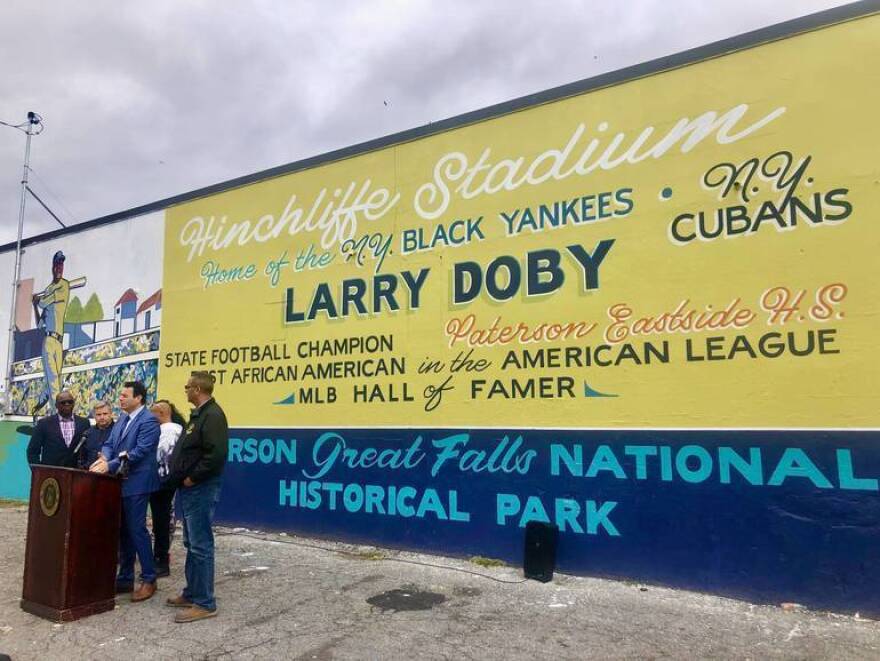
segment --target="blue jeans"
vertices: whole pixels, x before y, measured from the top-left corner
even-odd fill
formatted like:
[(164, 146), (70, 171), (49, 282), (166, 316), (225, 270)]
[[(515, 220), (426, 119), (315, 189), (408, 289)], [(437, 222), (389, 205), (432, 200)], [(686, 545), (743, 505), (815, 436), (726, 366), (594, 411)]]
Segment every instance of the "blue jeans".
[(156, 573), (152, 551), (152, 545), (149, 533), (146, 527), (146, 516), (149, 493), (122, 497), (123, 511), (123, 518), (121, 532), (121, 544), (119, 564), (119, 571), (117, 579), (118, 583), (134, 583), (134, 572), (135, 554), (141, 564), (141, 581), (153, 584), (156, 580)]
[(196, 605), (211, 611), (216, 609), (214, 594), (214, 542), (212, 523), (216, 504), (220, 497), (221, 477), (216, 477), (197, 484), (192, 487), (179, 487), (178, 497), (183, 517), (183, 541), (187, 552), (185, 564), (186, 586), (183, 591), (183, 596)]

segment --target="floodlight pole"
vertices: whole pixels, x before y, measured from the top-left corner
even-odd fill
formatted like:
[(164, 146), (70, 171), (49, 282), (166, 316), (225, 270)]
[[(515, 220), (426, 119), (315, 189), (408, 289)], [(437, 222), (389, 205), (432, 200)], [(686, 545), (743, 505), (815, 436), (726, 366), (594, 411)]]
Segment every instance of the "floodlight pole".
[(34, 128), (40, 121), (39, 116), (33, 112), (29, 112), (26, 132), (26, 144), (22, 180), (15, 259), (14, 278), (13, 277), (7, 357), (7, 369), (5, 386), (6, 396), (6, 414), (12, 413), (12, 387), (14, 348), (14, 337), (16, 325), (16, 313), (21, 265), (21, 246), (25, 213), (26, 199), (28, 180), (31, 139), (34, 134)]

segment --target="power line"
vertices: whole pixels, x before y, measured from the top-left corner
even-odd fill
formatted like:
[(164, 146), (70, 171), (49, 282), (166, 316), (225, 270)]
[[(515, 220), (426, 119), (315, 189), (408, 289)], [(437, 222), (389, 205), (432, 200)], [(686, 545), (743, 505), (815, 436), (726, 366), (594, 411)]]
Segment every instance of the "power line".
[(12, 128), (21, 129), (29, 124), (27, 121), (23, 123), (19, 124), (13, 124), (0, 120), (0, 125), (6, 126)]
[(5, 126), (19, 130), (25, 133), (28, 133), (30, 129), (24, 127), (32, 126), (36, 128), (29, 133), (32, 135), (38, 135), (44, 130), (45, 126), (41, 116), (39, 114), (32, 112), (28, 112), (28, 119), (24, 122), (17, 124), (10, 123), (0, 120), (0, 125)]
[(67, 227), (60, 219), (30, 187), (31, 186), (26, 186), (26, 189), (43, 208), (60, 224), (63, 229)]
[(50, 196), (62, 207), (74, 224), (79, 222), (78, 218), (73, 213), (67, 206), (57, 193), (53, 191), (39, 173), (29, 166), (28, 170), (40, 181), (41, 185)]

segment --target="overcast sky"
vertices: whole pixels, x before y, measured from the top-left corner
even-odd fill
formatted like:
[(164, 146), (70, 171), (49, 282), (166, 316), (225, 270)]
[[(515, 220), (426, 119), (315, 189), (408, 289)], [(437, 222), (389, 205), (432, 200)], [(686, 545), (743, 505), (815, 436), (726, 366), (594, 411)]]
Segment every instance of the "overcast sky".
[[(151, 0), (147, 2), (41, 0), (4, 0), (0, 12), (0, 121), (20, 123), (31, 109), (42, 115), (46, 130), (32, 141), (31, 186), (67, 225), (81, 222), (253, 172), (371, 139), (846, 3), (829, 0), (606, 0), (382, 1), (243, 1)], [(25, 135), (0, 125), (0, 245), (15, 240)], [(29, 197), (24, 232), (28, 237), (57, 228), (56, 222)]]

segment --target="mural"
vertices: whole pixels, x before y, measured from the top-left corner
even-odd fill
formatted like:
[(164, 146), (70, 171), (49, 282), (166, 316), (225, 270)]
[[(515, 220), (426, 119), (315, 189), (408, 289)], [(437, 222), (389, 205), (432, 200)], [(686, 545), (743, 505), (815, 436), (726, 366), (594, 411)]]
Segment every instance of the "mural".
[[(115, 408), (117, 399), (123, 385), (127, 381), (138, 380), (144, 383), (149, 393), (157, 393), (157, 364), (156, 359), (136, 361), (129, 359), (124, 362), (105, 367), (92, 367), (64, 373), (61, 389), (70, 391), (76, 399), (76, 414), (87, 417), (91, 415), (91, 404), (97, 400), (107, 401)], [(22, 410), (34, 410), (44, 392), (44, 381), (39, 374), (36, 378), (15, 380), (12, 387), (13, 401), (18, 402)], [(154, 394), (149, 399), (155, 399)]]
[[(816, 100), (809, 79), (818, 73), (836, 77), (840, 61), (828, 55), (836, 43), (874, 55), (877, 18), (869, 18), (445, 132), (169, 208), (163, 293), (167, 306), (161, 355), (170, 393), (182, 401), (179, 386), (194, 367), (213, 370), (228, 399), (226, 409), (237, 425), (323, 426), (335, 418), (349, 426), (510, 427), (759, 428), (876, 427), (879, 418), (872, 386), (880, 377), (880, 364), (871, 355), (878, 304), (873, 273), (880, 236), (870, 218), (878, 203), (876, 154), (861, 136), (872, 130), (876, 89), (855, 82), (878, 74), (857, 67), (846, 74), (861, 91), (842, 100)], [(830, 107), (846, 124), (815, 125)]]
[[(211, 370), (232, 428), (219, 520), (445, 553), (479, 554), (521, 562), (525, 524), (539, 520), (559, 527), (559, 569), (707, 590), (758, 601), (786, 602), (880, 615), (880, 598), (873, 588), (879, 539), (880, 433), (873, 321), (880, 313), (874, 282), (880, 235), (872, 214), (880, 205), (874, 119), (880, 98), (880, 15), (868, 15), (782, 39), (771, 29), (764, 42), (736, 51), (727, 43), (701, 51), (706, 59), (647, 75), (608, 76), (507, 107), (517, 112), (483, 113), (384, 140), (347, 158), (330, 155), (205, 197), (200, 193), (165, 210), (27, 246), (17, 310), (12, 410), (28, 419), (58, 385), (73, 390), (82, 408), (95, 398), (113, 399), (122, 381), (136, 377), (186, 411), (182, 387), (192, 370)], [(13, 466), (28, 425), (0, 429), (7, 463)], [(847, 90), (845, 94), (817, 94), (817, 82)]]
[(525, 525), (532, 520), (553, 523), (559, 527), (558, 566), (561, 571), (682, 587), (768, 603), (795, 600), (812, 608), (880, 613), (873, 577), (878, 573), (880, 455), (876, 432), (692, 430), (381, 429), (347, 428), (340, 425), (331, 429), (239, 429), (233, 435), (218, 515), (228, 524), (287, 530), (366, 543), (471, 556), (488, 555), (521, 565)]
[[(880, 464), (873, 321), (880, 313), (874, 275), (880, 232), (871, 217), (880, 204), (873, 136), (880, 78), (877, 68), (880, 18), (872, 16), (454, 128), (180, 204), (167, 210), (160, 394), (184, 404), (180, 387), (192, 369), (209, 369), (217, 376), (217, 395), (234, 428), (221, 519), (409, 547), (520, 558), (525, 523), (541, 520), (558, 525), (561, 569), (708, 589), (734, 595), (880, 613), (880, 598), (871, 587), (880, 528), (875, 522)], [(834, 81), (847, 95), (816, 95), (816, 80)]]
[[(53, 412), (55, 395), (64, 387), (77, 396), (77, 412), (86, 415), (92, 402), (101, 398), (115, 403), (120, 383), (135, 377), (143, 380), (155, 395), (161, 315), (161, 272), (163, 213), (134, 218), (88, 231), (88, 241), (65, 237), (28, 247), (23, 254), (21, 284), (15, 317), (13, 377), (10, 393), (10, 409), (14, 415), (32, 417)], [(137, 255), (138, 271), (132, 271), (117, 258), (109, 258), (109, 250), (122, 257)], [(51, 264), (51, 278), (44, 287), (42, 272)], [(9, 306), (8, 298), (0, 303)]]
[[(159, 348), (159, 332), (157, 328), (152, 331), (123, 337), (111, 342), (98, 343), (67, 350), (64, 355), (64, 367), (70, 367), (88, 365), (98, 362), (122, 358), (137, 354), (157, 352)], [(39, 359), (34, 359), (14, 363), (14, 376), (25, 376), (39, 373), (41, 365)]]
[(48, 402), (53, 401), (61, 390), (65, 320), (71, 289), (84, 286), (86, 278), (78, 278), (71, 282), (63, 277), (65, 256), (60, 250), (53, 255), (52, 264), (52, 281), (43, 291), (32, 296), (32, 301), (39, 334), (42, 345), (41, 352), (44, 388), (31, 412), (36, 416)]

